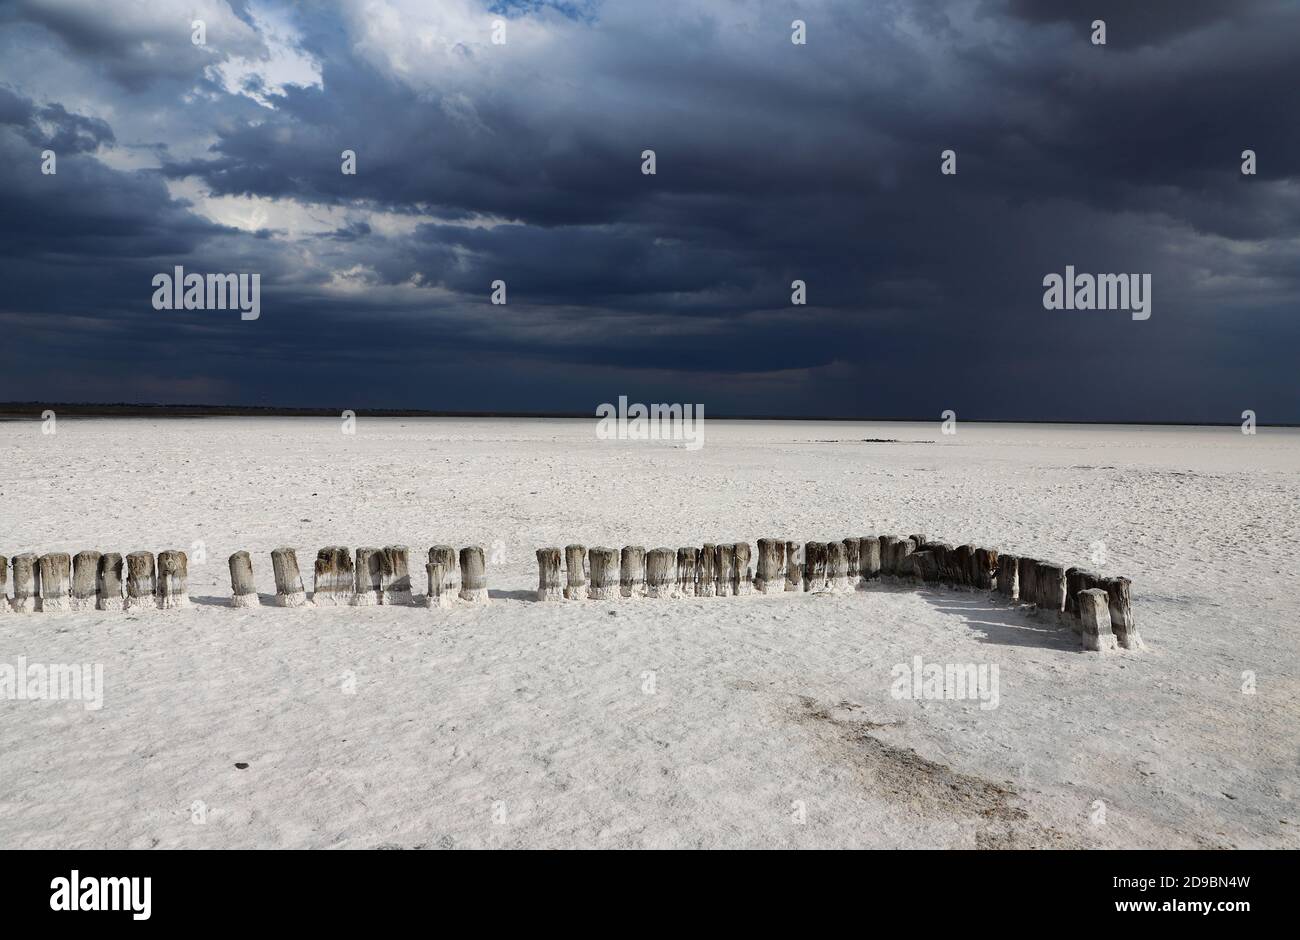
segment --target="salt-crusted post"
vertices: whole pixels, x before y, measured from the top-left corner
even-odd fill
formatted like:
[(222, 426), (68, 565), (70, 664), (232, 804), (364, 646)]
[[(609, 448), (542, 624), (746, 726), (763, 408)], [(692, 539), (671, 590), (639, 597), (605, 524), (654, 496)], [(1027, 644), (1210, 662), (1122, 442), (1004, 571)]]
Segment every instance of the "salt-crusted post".
[(860, 543), (857, 537), (844, 539), (842, 543), (847, 567), (847, 580), (850, 588), (855, 588), (861, 581), (860, 569)]
[(71, 610), (71, 559), (67, 553), (54, 552), (42, 555), (39, 560), (40, 610), (47, 612), (65, 612)]
[(1131, 650), (1139, 650), (1144, 648), (1144, 644), (1135, 625), (1131, 604), (1131, 581), (1125, 577), (1110, 577), (1102, 580), (1098, 587), (1104, 588), (1107, 594), (1112, 630), (1120, 647)]
[(260, 606), (260, 600), (255, 587), (251, 558), (247, 551), (237, 551), (230, 556), (228, 561), (232, 590), (232, 606), (238, 608), (248, 608)]
[(318, 607), (333, 606), (350, 606), (355, 588), (355, 578), (350, 549), (339, 546), (332, 546), (319, 549), (314, 566), (314, 591), (312, 597), (313, 604)]
[(425, 605), (430, 609), (453, 607), (454, 597), (446, 587), (446, 576), (442, 562), (430, 562), (426, 564), (427, 586)]
[(880, 538), (876, 535), (866, 537), (859, 537), (859, 573), (862, 581), (873, 580), (879, 580), (881, 572), (882, 561), (880, 547)]
[[(73, 570), (71, 608), (75, 611), (87, 611), (96, 609), (98, 568), (102, 555), (97, 551), (88, 550), (77, 553), (73, 558)], [(0, 577), (0, 598), (4, 594), (2, 577)]]
[(646, 557), (645, 568), (646, 588), (648, 596), (652, 598), (673, 598), (676, 594), (676, 552), (668, 548), (657, 548), (649, 551)]
[(565, 549), (566, 585), (563, 592), (564, 598), (571, 600), (586, 600), (588, 595), (588, 583), (586, 570), (587, 550), (585, 546), (578, 544), (569, 544)]
[(900, 538), (894, 547), (895, 558), (894, 567), (895, 576), (899, 578), (910, 579), (913, 573), (910, 557), (919, 546), (909, 537), (907, 538)]
[(1094, 573), (1085, 569), (1077, 567), (1071, 567), (1066, 569), (1066, 600), (1062, 619), (1068, 622), (1076, 633), (1081, 632), (1082, 626), (1079, 602), (1079, 595), (1083, 590), (1102, 587), (1100, 577)]
[(123, 572), (123, 558), (119, 553), (114, 552), (103, 554), (97, 567), (97, 609), (104, 611), (120, 611), (124, 609), (122, 576)]
[(460, 560), (462, 585), (459, 595), (461, 599), (474, 604), (487, 605), (490, 601), (486, 578), (485, 559), (484, 549), (480, 546), (471, 546), (460, 549)]
[(804, 546), (804, 569), (803, 573), (804, 587), (805, 592), (821, 592), (827, 589), (827, 547), (825, 542), (807, 541)]
[(897, 552), (896, 547), (900, 540), (897, 536), (891, 535), (880, 536), (881, 572), (882, 577), (891, 577), (897, 574)]
[(385, 560), (386, 578), (383, 585), (383, 603), (387, 605), (397, 605), (408, 606), (414, 603), (409, 570), (409, 547), (393, 545), (383, 548)]
[(383, 597), (387, 560), (382, 549), (370, 547), (358, 547), (355, 551), (355, 587), (351, 606), (380, 606), (383, 602)]
[(9, 564), (8, 558), (4, 555), (0, 555), (0, 615), (9, 613), (11, 609), (9, 600), (7, 596), (8, 568)]
[(1040, 611), (1053, 611), (1059, 619), (1064, 610), (1066, 595), (1066, 579), (1064, 566), (1051, 562), (1038, 562), (1036, 576), (1038, 588), (1038, 607)]
[(974, 546), (967, 544), (956, 546), (952, 554), (952, 573), (954, 581), (954, 586), (967, 589), (974, 587), (975, 559), (975, 550)]
[(680, 547), (677, 552), (677, 588), (679, 596), (686, 597), (695, 597), (698, 561), (698, 550), (693, 547)]
[(148, 609), (156, 609), (157, 605), (155, 593), (155, 566), (154, 555), (147, 551), (130, 552), (126, 558), (127, 580), (126, 586), (127, 590), (125, 610)]
[(641, 546), (629, 546), (624, 546), (621, 552), (620, 573), (620, 593), (623, 598), (639, 598), (645, 595), (644, 567), (645, 561), (645, 549)]
[(701, 548), (698, 558), (696, 585), (696, 596), (703, 597), (711, 597), (715, 595), (716, 581), (717, 547), (714, 543), (705, 543)]
[(589, 552), (590, 576), (589, 596), (591, 600), (613, 600), (620, 596), (620, 569), (619, 552), (614, 548), (592, 547)]
[(178, 550), (164, 550), (157, 555), (157, 570), (156, 593), (159, 609), (179, 609), (191, 607), (187, 584), (188, 562), (186, 554)]
[(1098, 588), (1089, 588), (1079, 592), (1075, 604), (1078, 608), (1081, 627), (1082, 644), (1085, 649), (1098, 652), (1114, 651), (1117, 647), (1117, 641), (1113, 633), (1106, 591)]
[(445, 545), (439, 545), (431, 548), (428, 555), (429, 562), (442, 565), (443, 571), (443, 592), (448, 598), (450, 604), (459, 594), (461, 583), (458, 562), (458, 555), (455, 548)]
[(732, 593), (739, 596), (752, 593), (752, 584), (753, 572), (750, 564), (751, 558), (751, 547), (746, 541), (733, 544), (734, 575), (732, 583)]
[(803, 573), (804, 569), (802, 547), (792, 541), (787, 541), (785, 547), (785, 592), (799, 592), (803, 590)]
[(1031, 557), (1021, 556), (1018, 563), (1019, 587), (1019, 601), (1023, 604), (1037, 604), (1037, 560)]
[(911, 567), (913, 579), (919, 582), (931, 582), (937, 580), (937, 569), (933, 552), (927, 548), (913, 553), (908, 557)]
[(308, 602), (294, 548), (282, 547), (272, 551), (271, 556), (276, 592), (274, 604), (281, 607), (293, 608), (306, 606)]
[(832, 541), (825, 544), (826, 554), (826, 573), (828, 590), (840, 592), (849, 590), (848, 569), (844, 543), (840, 541)]
[(994, 549), (980, 547), (975, 549), (975, 587), (980, 590), (990, 591), (996, 588), (996, 573), (998, 566), (998, 552)]
[(734, 543), (719, 543), (716, 548), (715, 569), (715, 587), (714, 594), (718, 597), (727, 597), (733, 594), (733, 585), (736, 580)]
[(998, 559), (997, 580), (997, 590), (1008, 602), (1015, 603), (1019, 597), (1019, 557), (1012, 555), (1000, 554)]
[(565, 595), (561, 575), (562, 553), (560, 547), (546, 547), (535, 550), (539, 573), (537, 601), (550, 601), (563, 599)]
[(17, 613), (30, 613), (40, 610), (40, 574), (39, 557), (33, 553), (21, 553), (12, 558), (13, 580), (13, 589), (12, 610)]
[(757, 544), (757, 567), (754, 585), (759, 593), (773, 593), (784, 590), (784, 585), (779, 575), (780, 567), (779, 551), (782, 541), (766, 538), (759, 538)]

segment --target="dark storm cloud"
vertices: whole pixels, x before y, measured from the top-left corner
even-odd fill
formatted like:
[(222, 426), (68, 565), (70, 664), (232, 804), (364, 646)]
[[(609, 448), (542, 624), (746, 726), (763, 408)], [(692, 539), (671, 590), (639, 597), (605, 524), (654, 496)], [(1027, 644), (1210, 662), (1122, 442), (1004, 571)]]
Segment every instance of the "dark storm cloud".
[[(1300, 78), (1300, 10), (1280, 3), (1114, 3), (994, 2), (805, 6), (809, 45), (792, 46), (785, 6), (580, 4), (428, 5), (341, 5), (336, 13), (215, 4), (210, 15), (230, 40), (177, 65), (191, 13), (176, 11), (181, 26), (113, 24), (71, 1), (22, 5), (0, 28), (43, 37), (49, 70), (70, 61), (108, 77), (93, 108), (53, 99), (40, 83), (0, 72), (0, 156), (11, 169), (1, 188), (5, 332), (36, 354), (0, 378), (0, 398), (93, 398), (586, 411), (617, 396), (707, 402), (712, 412), (935, 416), (946, 407), (970, 417), (1229, 421), (1250, 407), (1265, 421), (1300, 421), (1289, 378), (1294, 355), (1300, 127), (1290, 92)], [(148, 307), (150, 277), (179, 263), (192, 270), (262, 272), (264, 318), (252, 324), (209, 312), (159, 314)], [(1156, 285), (1153, 319), (1135, 324), (1125, 313), (1044, 311), (1041, 278), (1068, 265), (1094, 272), (1150, 272)], [(293, 52), (317, 64), (317, 82), (283, 82), (281, 20), (294, 24)], [(261, 199), (265, 223), (216, 224), (223, 200)], [(112, 155), (156, 146), (160, 166), (127, 170)], [(511, 41), (499, 48), (486, 39), (494, 12), (508, 17)], [(39, 175), (39, 151), (60, 151), (58, 177)], [(939, 175), (939, 152), (958, 151), (958, 176)], [(1259, 152), (1259, 176), (1241, 177), (1240, 152)], [(808, 282), (808, 307), (789, 305), (793, 279)], [(1107, 47), (1087, 41), (1094, 18), (1107, 19)], [(507, 281), (509, 305), (488, 304), (490, 283)], [(342, 150), (357, 152), (358, 175), (339, 173)], [(658, 175), (639, 173), (644, 148), (656, 150)], [(303, 235), (303, 219), (328, 217)]]

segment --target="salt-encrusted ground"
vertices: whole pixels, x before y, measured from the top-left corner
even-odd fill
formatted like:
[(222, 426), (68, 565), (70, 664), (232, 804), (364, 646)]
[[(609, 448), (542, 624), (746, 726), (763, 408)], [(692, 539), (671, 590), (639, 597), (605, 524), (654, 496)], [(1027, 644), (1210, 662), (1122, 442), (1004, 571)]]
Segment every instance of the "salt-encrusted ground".
[[(0, 423), (0, 552), (206, 548), (191, 564), (192, 611), (0, 617), (0, 662), (102, 663), (105, 705), (96, 712), (70, 702), (0, 701), (0, 847), (471, 846), (1300, 846), (1297, 592), (1300, 588), (1300, 435), (1296, 431), (964, 425), (950, 438), (935, 426), (709, 422), (704, 448), (596, 441), (593, 421), (360, 420), (351, 437), (333, 419), (60, 420), (52, 437), (36, 422)], [(1145, 654), (1082, 654), (1069, 631), (974, 595), (883, 587), (850, 595), (536, 604), (534, 547), (551, 544), (674, 546), (774, 536), (803, 540), (875, 533), (924, 533), (1083, 564), (1104, 541), (1107, 571), (1131, 576)], [(420, 555), (433, 543), (500, 545), (505, 562), (489, 567), (490, 608), (230, 609), (226, 557), (236, 549), (252, 550), (261, 590), (272, 591), (269, 549), (295, 545), (307, 575), (317, 547), (398, 543)], [(918, 655), (927, 662), (999, 665), (999, 704), (893, 699), (891, 668)], [(1245, 671), (1255, 673), (1255, 695), (1242, 693)], [(863, 443), (872, 437), (934, 443)]]

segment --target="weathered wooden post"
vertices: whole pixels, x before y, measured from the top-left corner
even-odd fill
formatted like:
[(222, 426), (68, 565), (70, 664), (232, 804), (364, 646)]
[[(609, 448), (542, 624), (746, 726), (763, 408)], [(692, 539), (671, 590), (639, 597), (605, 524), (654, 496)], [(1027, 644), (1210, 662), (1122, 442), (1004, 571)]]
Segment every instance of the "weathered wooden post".
[(97, 570), (97, 609), (104, 611), (120, 611), (124, 609), (122, 574), (123, 574), (123, 559), (120, 553), (113, 552), (102, 554)]
[[(102, 555), (97, 551), (88, 550), (77, 553), (73, 558), (73, 567), (71, 609), (75, 611), (87, 611), (96, 609), (98, 568)], [(2, 575), (0, 576), (0, 596), (4, 595)]]
[(1082, 625), (1079, 602), (1079, 594), (1086, 589), (1102, 587), (1100, 577), (1094, 573), (1085, 569), (1077, 567), (1068, 567), (1066, 571), (1066, 598), (1064, 610), (1061, 619), (1067, 622), (1076, 633), (1082, 632)]
[(881, 560), (881, 573), (882, 579), (894, 577), (897, 573), (897, 563), (898, 559), (897, 546), (900, 540), (896, 535), (883, 535), (879, 537)]
[(910, 557), (919, 546), (909, 537), (899, 539), (894, 547), (895, 557), (894, 569), (896, 578), (911, 580), (913, 573)]
[(956, 547), (952, 554), (952, 572), (954, 580), (954, 586), (964, 589), (970, 589), (974, 587), (975, 571), (976, 567), (975, 556), (975, 547), (969, 544), (964, 544)]
[(757, 542), (757, 569), (754, 583), (757, 591), (764, 594), (784, 591), (784, 584), (780, 577), (780, 568), (779, 549), (783, 542), (768, 538), (760, 538)]
[(842, 543), (847, 569), (847, 580), (849, 588), (856, 588), (861, 581), (860, 566), (860, 544), (857, 537), (844, 539)]
[(460, 555), (461, 577), (462, 584), (459, 597), (470, 603), (485, 605), (490, 602), (486, 576), (484, 549), (480, 546), (470, 546), (461, 548)]
[(448, 603), (453, 602), (458, 597), (461, 586), (457, 550), (451, 546), (440, 545), (432, 547), (429, 551), (428, 556), (429, 562), (442, 565), (443, 571), (443, 592), (447, 597)]
[(912, 577), (915, 581), (926, 583), (937, 580), (938, 574), (934, 553), (928, 549), (922, 549), (907, 556), (911, 566)]
[[(228, 563), (232, 589), (232, 606), (238, 608), (260, 607), (260, 600), (256, 590), (251, 558), (247, 551), (238, 551), (229, 556)], [(352, 594), (349, 589), (348, 596)]]
[(1066, 586), (1065, 567), (1052, 562), (1038, 562), (1036, 576), (1039, 594), (1038, 607), (1040, 611), (1052, 611), (1059, 619), (1064, 610), (1066, 595)]
[(997, 580), (997, 590), (1009, 603), (1015, 603), (1019, 597), (1019, 556), (1000, 554), (998, 559)]
[(913, 542), (916, 550), (917, 551), (921, 550), (928, 540), (926, 534), (912, 534), (908, 536)]
[(428, 609), (448, 608), (453, 606), (454, 597), (446, 587), (447, 578), (442, 562), (430, 562), (426, 564), (427, 586), (425, 605)]
[(188, 561), (186, 554), (178, 550), (164, 550), (157, 555), (157, 565), (156, 595), (159, 609), (183, 609), (191, 606), (187, 585)]
[(383, 585), (383, 604), (394, 605), (408, 606), (414, 603), (412, 586), (409, 570), (409, 548), (405, 546), (387, 546), (383, 550), (385, 560), (386, 578)]
[(751, 594), (753, 573), (750, 563), (751, 559), (751, 548), (747, 542), (739, 542), (732, 545), (733, 551), (734, 575), (732, 582), (732, 591), (733, 595), (741, 596)]
[(1107, 591), (1097, 588), (1089, 588), (1079, 592), (1075, 605), (1079, 611), (1081, 626), (1082, 645), (1087, 650), (1099, 652), (1109, 652), (1117, 649), (1117, 642), (1112, 630)]
[(799, 544), (793, 541), (787, 541), (785, 547), (785, 592), (799, 592), (803, 590), (804, 561), (803, 550)]
[(352, 606), (378, 606), (383, 604), (383, 594), (386, 575), (387, 560), (382, 549), (371, 547), (358, 547), (355, 551), (355, 588), (351, 602)]
[(586, 570), (587, 550), (585, 546), (578, 544), (569, 544), (565, 549), (566, 584), (563, 594), (565, 599), (574, 600), (586, 600), (588, 595), (588, 582)]
[(271, 556), (276, 592), (273, 604), (280, 607), (293, 608), (306, 606), (308, 602), (294, 548), (282, 547), (272, 551)]
[(1098, 587), (1104, 588), (1107, 594), (1112, 630), (1120, 647), (1130, 650), (1139, 650), (1145, 648), (1134, 621), (1131, 603), (1131, 581), (1125, 577), (1109, 577), (1102, 580)]
[(880, 537), (874, 536), (859, 537), (859, 572), (861, 581), (875, 581), (880, 579), (882, 561), (880, 547)]
[(157, 609), (157, 602), (155, 592), (155, 564), (154, 555), (147, 551), (130, 552), (126, 558), (127, 580), (127, 594), (125, 604), (125, 610), (150, 609)]
[(40, 610), (41, 605), (40, 586), (40, 559), (36, 554), (24, 552), (12, 557), (13, 589), (12, 610), (17, 613), (30, 613)]
[(825, 542), (807, 541), (804, 546), (804, 591), (809, 592), (824, 592), (827, 588), (827, 547)]
[(979, 547), (975, 549), (974, 564), (974, 587), (979, 590), (990, 591), (996, 589), (996, 574), (999, 556), (996, 549)]
[(47, 612), (68, 612), (71, 608), (71, 560), (68, 554), (59, 552), (43, 554), (39, 559), (40, 610)]
[(560, 547), (546, 547), (535, 550), (539, 574), (538, 588), (536, 596), (538, 601), (549, 601), (562, 600), (565, 596), (561, 575), (562, 553)]
[(696, 597), (713, 597), (715, 593), (717, 573), (717, 546), (713, 543), (705, 543), (701, 548), (698, 558), (696, 582)]
[(850, 587), (848, 580), (848, 569), (844, 543), (840, 541), (826, 542), (826, 573), (828, 590), (836, 592), (848, 591)]
[(645, 596), (645, 577), (644, 573), (645, 555), (644, 546), (624, 546), (621, 552), (620, 575), (620, 593), (623, 598), (639, 598)]
[(614, 548), (594, 547), (589, 550), (590, 576), (589, 596), (591, 600), (613, 600), (620, 597), (620, 569), (619, 552)]
[(677, 570), (678, 594), (683, 597), (691, 597), (695, 596), (698, 562), (698, 550), (693, 547), (680, 547), (677, 552)]
[(314, 589), (312, 597), (313, 604), (318, 607), (335, 606), (351, 606), (355, 588), (355, 577), (350, 549), (340, 546), (328, 546), (319, 550), (314, 565)]
[(647, 595), (652, 598), (673, 598), (676, 593), (676, 554), (674, 550), (666, 548), (655, 548), (646, 553), (645, 574)]
[(9, 564), (8, 558), (4, 555), (0, 555), (0, 616), (9, 613), (11, 609), (10, 603), (7, 593), (8, 570)]
[(716, 548), (715, 567), (715, 579), (714, 596), (719, 597), (731, 596), (733, 592), (732, 587), (736, 577), (734, 543), (719, 543)]
[(1037, 559), (1025, 556), (1021, 556), (1018, 563), (1019, 597), (1020, 603), (1028, 605), (1037, 603)]

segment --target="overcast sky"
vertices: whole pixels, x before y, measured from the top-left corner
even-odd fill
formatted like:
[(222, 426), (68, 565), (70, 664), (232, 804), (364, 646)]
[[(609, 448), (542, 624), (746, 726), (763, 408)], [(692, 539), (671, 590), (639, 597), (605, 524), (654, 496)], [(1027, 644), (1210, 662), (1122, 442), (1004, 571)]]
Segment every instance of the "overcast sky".
[[(237, 0), (16, 0), (0, 10), (0, 400), (192, 403), (584, 412), (617, 400), (702, 403), (707, 413), (842, 416), (1051, 420), (1237, 421), (1250, 408), (1261, 422), (1300, 422), (1300, 4), (1289, 0), (1029, 0), (786, 2), (363, 0), (301, 5)], [(231, 311), (153, 309), (153, 276), (179, 265), (194, 273), (259, 272), (262, 316), (248, 323)], [(1069, 265), (1082, 272), (1151, 274), (1151, 319), (1136, 322), (1126, 311), (1044, 310), (1043, 277)], [(957, 151), (957, 175), (940, 174), (942, 150)], [(1242, 175), (1242, 150), (1257, 152), (1258, 175)], [(807, 305), (791, 305), (793, 279), (807, 282)], [(507, 304), (490, 304), (491, 282), (506, 281)], [(1106, 46), (1091, 43), (1092, 20), (1106, 20)], [(806, 21), (806, 45), (791, 43), (791, 20)], [(356, 175), (339, 171), (344, 149), (357, 153)], [(656, 151), (657, 174), (642, 174), (644, 149)], [(55, 151), (57, 173), (41, 173), (43, 150)], [(205, 21), (206, 45), (192, 43), (193, 19)], [(505, 44), (491, 42), (496, 19), (506, 20)]]

